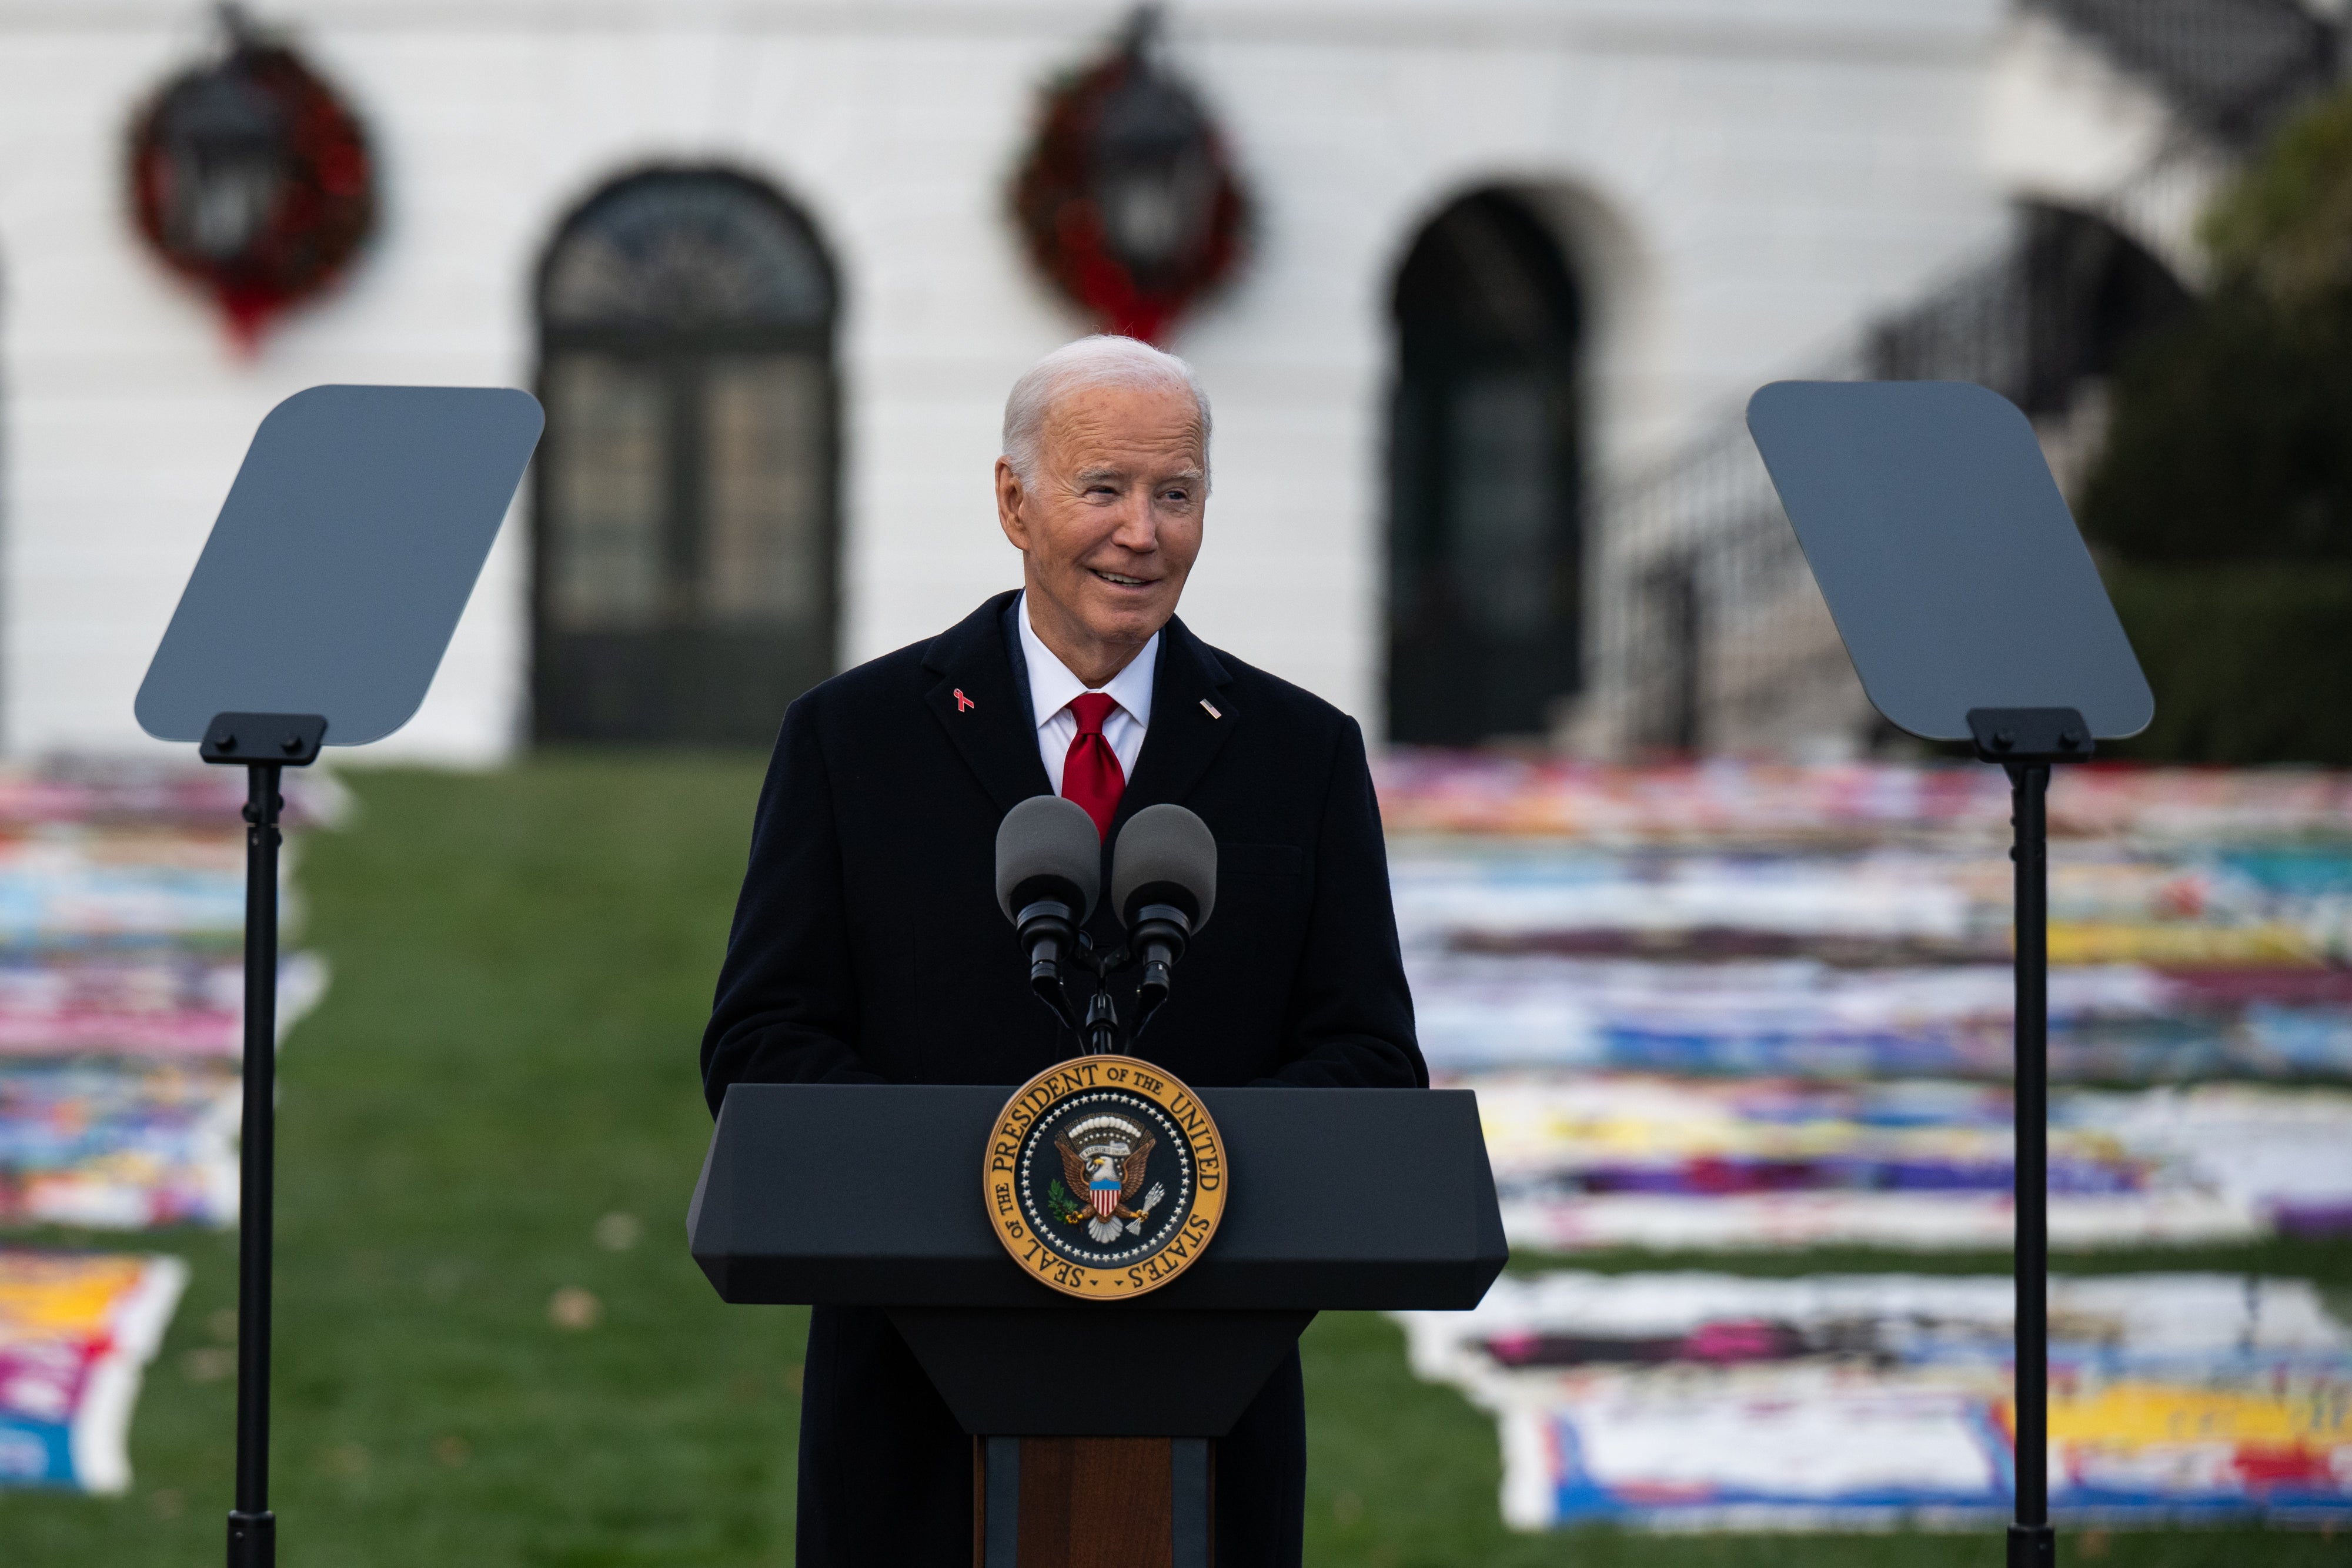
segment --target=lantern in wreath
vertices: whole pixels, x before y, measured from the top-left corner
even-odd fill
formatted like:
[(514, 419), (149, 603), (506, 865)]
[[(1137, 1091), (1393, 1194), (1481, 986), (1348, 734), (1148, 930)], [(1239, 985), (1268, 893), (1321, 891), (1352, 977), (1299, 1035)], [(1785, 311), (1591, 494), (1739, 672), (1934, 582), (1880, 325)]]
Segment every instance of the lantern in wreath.
[(351, 110), (289, 47), (259, 37), (235, 6), (221, 11), (227, 42), (219, 57), (165, 82), (133, 122), (129, 145), (129, 184), (136, 227), (167, 266), (207, 291), (224, 311), (235, 340), (248, 350), (273, 317), (332, 284), (373, 227), (375, 207), (372, 166), (364, 134)]
[(1157, 58), (1157, 10), (1145, 6), (1111, 55), (1055, 82), (1045, 93), (1037, 138), (1016, 174), (1012, 194), (1014, 216), (1031, 257), (1045, 277), (1105, 329), (1157, 340), (1184, 308), (1231, 275), (1240, 258), (1246, 217), (1246, 201), (1216, 129), (1197, 99)]

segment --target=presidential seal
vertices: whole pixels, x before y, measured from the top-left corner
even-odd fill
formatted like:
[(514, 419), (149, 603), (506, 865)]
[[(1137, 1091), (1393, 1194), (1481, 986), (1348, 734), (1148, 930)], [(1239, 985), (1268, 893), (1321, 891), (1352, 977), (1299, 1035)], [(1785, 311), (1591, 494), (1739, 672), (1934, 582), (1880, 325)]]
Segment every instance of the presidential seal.
[(983, 1178), (988, 1216), (1002, 1242), (1024, 1269), (1056, 1290), (1091, 1300), (1118, 1300), (1142, 1295), (1175, 1279), (1201, 1255), (1218, 1228), (1230, 1175), (1217, 1128), (1198, 1098), (1165, 1071), (1135, 1058), (1104, 1053), (1074, 1059), (1040, 1073), (1009, 1099), (990, 1141)]

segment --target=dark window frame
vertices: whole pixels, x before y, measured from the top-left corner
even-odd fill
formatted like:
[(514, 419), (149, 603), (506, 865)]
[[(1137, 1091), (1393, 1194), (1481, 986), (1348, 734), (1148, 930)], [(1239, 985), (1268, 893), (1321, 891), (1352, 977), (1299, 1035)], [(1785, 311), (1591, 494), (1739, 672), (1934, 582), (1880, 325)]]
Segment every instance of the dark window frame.
[[(663, 163), (640, 167), (604, 182), (562, 216), (533, 271), (532, 308), (538, 340), (533, 386), (554, 416), (551, 372), (567, 355), (598, 355), (653, 369), (663, 383), (665, 406), (662, 546), (666, 582), (671, 590), (698, 582), (707, 526), (703, 473), (707, 434), (701, 392), (712, 366), (726, 360), (792, 355), (815, 360), (821, 371), (817, 545), (817, 619), (827, 674), (838, 668), (842, 622), (841, 569), (844, 557), (842, 399), (837, 345), (842, 306), (841, 274), (812, 219), (788, 197), (762, 180), (721, 165)], [(718, 182), (768, 207), (795, 233), (822, 277), (823, 311), (818, 320), (688, 324), (550, 322), (548, 302), (552, 277), (566, 247), (598, 207), (641, 185), (675, 177)], [(531, 471), (530, 731), (535, 743), (593, 743), (612, 737), (584, 736), (555, 722), (548, 690), (559, 640), (583, 635), (556, 628), (551, 604), (557, 518), (553, 468), (545, 447)], [(705, 741), (708, 737), (659, 727), (627, 739), (650, 744)], [(654, 632), (682, 640), (698, 629), (676, 622), (676, 606), (665, 603)]]
[[(1567, 247), (1532, 202), (1504, 186), (1464, 192), (1421, 225), (1398, 267), (1389, 305), (1396, 370), (1387, 403), (1383, 693), (1391, 738), (1408, 743), (1458, 745), (1544, 734), (1554, 705), (1583, 688), (1584, 494), (1590, 482), (1582, 365), (1588, 344), (1586, 294)], [(1449, 511), (1462, 485), (1456, 422), (1462, 399), (1483, 380), (1526, 377), (1538, 382), (1539, 417), (1552, 434), (1546, 451), (1545, 632), (1529, 638), (1486, 637), (1464, 603), (1477, 589), (1451, 570), (1471, 546)]]

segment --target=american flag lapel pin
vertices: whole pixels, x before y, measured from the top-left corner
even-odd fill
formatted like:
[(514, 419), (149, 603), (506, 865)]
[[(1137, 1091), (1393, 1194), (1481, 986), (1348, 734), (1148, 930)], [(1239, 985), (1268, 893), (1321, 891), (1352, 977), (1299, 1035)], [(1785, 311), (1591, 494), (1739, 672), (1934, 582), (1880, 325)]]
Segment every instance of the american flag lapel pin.
[(1200, 700), (1200, 706), (1213, 719), (1222, 719), (1221, 711), (1205, 697)]
[(953, 694), (959, 713), (976, 707), (976, 703), (966, 695), (960, 688), (955, 688)]

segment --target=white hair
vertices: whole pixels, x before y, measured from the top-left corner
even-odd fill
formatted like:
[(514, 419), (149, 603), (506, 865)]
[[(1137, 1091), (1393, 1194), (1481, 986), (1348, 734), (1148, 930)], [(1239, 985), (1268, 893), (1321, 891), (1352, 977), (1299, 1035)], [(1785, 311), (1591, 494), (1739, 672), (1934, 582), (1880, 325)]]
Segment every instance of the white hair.
[(1007, 397), (1003, 424), (1003, 456), (1025, 486), (1033, 484), (1046, 418), (1055, 403), (1066, 394), (1087, 387), (1108, 386), (1185, 392), (1192, 399), (1197, 411), (1205, 485), (1212, 423), (1209, 401), (1192, 368), (1185, 361), (1133, 338), (1101, 333), (1076, 340), (1042, 358), (1016, 381)]

